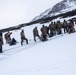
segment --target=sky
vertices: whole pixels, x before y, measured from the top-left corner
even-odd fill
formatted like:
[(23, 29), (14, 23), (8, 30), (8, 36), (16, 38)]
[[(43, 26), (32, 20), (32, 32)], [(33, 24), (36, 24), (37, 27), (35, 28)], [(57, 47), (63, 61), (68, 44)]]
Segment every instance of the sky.
[(26, 23), (30, 21), (34, 18), (39, 15), (46, 10), (52, 7), (57, 3), (63, 0), (30, 0), (32, 1), (28, 0), (0, 0), (0, 29), (5, 28), (7, 24), (7, 27), (9, 27), (17, 25), (24, 23)]

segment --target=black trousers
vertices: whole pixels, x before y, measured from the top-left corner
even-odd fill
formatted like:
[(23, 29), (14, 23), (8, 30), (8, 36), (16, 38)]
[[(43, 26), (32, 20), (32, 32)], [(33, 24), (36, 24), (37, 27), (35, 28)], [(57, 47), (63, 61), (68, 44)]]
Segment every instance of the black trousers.
[(0, 53), (2, 53), (2, 45), (0, 48)]

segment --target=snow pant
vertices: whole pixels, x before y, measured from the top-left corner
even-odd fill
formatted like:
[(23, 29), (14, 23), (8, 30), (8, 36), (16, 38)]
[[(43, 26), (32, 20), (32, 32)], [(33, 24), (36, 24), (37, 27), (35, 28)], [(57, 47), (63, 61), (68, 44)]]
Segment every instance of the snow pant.
[(62, 30), (60, 29), (59, 28), (57, 32), (58, 36), (60, 34), (62, 34)]
[(36, 37), (38, 37), (41, 41), (41, 39), (39, 35), (35, 35), (34, 33), (34, 40), (36, 43)]
[(41, 38), (43, 38), (40, 40), (44, 41), (47, 41), (47, 35), (46, 34), (42, 34)]
[(64, 26), (64, 33), (68, 32), (68, 27), (66, 26)]
[(2, 45), (0, 48), (0, 53), (2, 53)]
[(28, 45), (28, 39), (24, 37), (22, 38), (21, 39), (21, 45), (23, 45), (24, 39)]

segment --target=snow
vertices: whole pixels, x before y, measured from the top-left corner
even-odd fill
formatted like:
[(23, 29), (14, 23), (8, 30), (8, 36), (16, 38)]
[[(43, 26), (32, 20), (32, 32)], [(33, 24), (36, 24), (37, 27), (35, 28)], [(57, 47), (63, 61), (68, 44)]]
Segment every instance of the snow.
[[(21, 28), (25, 30), (25, 34), (28, 39), (29, 39), (29, 43), (28, 46), (25, 42), (23, 46), (20, 45), (20, 31), (22, 30), (14, 31), (13, 32), (13, 33), (11, 37), (13, 37), (14, 36), (19, 43), (18, 44), (14, 46), (10, 46), (6, 44), (3, 45), (3, 49), (4, 53), (2, 54), (0, 54), (0, 75), (76, 75), (76, 41), (75, 43), (76, 37), (76, 33), (71, 34), (67, 34), (57, 35), (51, 38), (49, 38), (49, 40), (45, 42), (40, 42), (38, 38), (37, 41), (39, 43), (35, 43), (33, 40), (33, 36), (32, 31), (35, 26), (37, 26), (39, 31), (42, 25), (37, 24), (34, 26), (35, 25), (31, 26), (30, 26), (23, 28)], [(38, 33), (41, 34), (40, 32)], [(5, 39), (4, 42), (5, 44)]]

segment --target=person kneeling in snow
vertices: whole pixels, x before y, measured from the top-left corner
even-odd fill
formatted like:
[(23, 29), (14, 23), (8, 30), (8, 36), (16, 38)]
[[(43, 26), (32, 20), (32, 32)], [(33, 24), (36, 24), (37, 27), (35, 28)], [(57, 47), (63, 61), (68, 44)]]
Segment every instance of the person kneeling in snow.
[(9, 44), (10, 46), (15, 45), (17, 44), (17, 40), (16, 42), (15, 38), (12, 38), (11, 42)]

